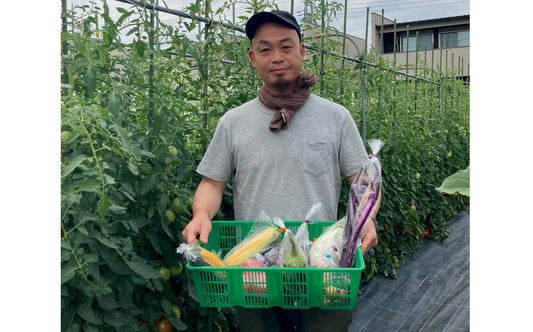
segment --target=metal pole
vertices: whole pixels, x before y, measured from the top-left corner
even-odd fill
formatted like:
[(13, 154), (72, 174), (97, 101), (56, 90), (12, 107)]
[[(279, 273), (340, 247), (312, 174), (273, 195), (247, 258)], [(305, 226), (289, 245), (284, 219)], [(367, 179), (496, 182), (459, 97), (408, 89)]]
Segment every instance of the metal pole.
[(325, 49), (324, 51), (325, 37), (325, 5), (324, 0), (322, 0), (321, 5), (321, 36), (322, 34), (321, 42), (320, 67), (320, 75), (321, 75), (320, 79), (321, 83), (320, 86), (320, 90), (321, 94), (324, 94), (325, 88), (325, 73), (324, 69), (325, 65)]
[(380, 50), (379, 54), (381, 58), (382, 53), (383, 55), (384, 49), (384, 39), (383, 35), (384, 25), (384, 9), (382, 9), (381, 17), (381, 21), (380, 38)]
[[(208, 56), (209, 52), (209, 42), (208, 44), (210, 25), (210, 19), (209, 22), (206, 22), (204, 33), (204, 48), (202, 60), (203, 64), (203, 89), (202, 93), (203, 101), (203, 111), (204, 129), (207, 130), (209, 129), (209, 112), (208, 93), (209, 79), (208, 81), (209, 70), (208, 66), (209, 66)], [(210, 12), (210, 0), (206, 0), (205, 15), (208, 16)], [(207, 141), (206, 144), (205, 148), (207, 148)]]
[[(418, 45), (419, 41), (419, 31), (416, 32), (415, 45), (415, 76), (418, 76), (418, 67), (419, 49)], [(414, 110), (416, 113), (417, 107), (417, 92), (418, 80), (415, 80), (414, 93)]]
[[(364, 62), (361, 62), (360, 71), (361, 94), (361, 101), (362, 105), (361, 110), (361, 117), (362, 139), (364, 143), (366, 140), (366, 123), (365, 100), (364, 67)], [(367, 7), (366, 21), (365, 32), (365, 46), (363, 52), (362, 58), (364, 61), (367, 49), (368, 31), (369, 11), (369, 7)]]
[[(409, 25), (407, 25), (406, 36), (406, 69), (406, 73), (408, 76), (409, 66), (409, 60), (408, 62), (409, 56)], [(406, 77), (406, 83), (407, 81), (407, 75)]]
[[(63, 38), (61, 45), (62, 61), (62, 94), (67, 94), (67, 90), (69, 86), (68, 63), (68, 42), (67, 38)], [(68, 31), (67, 13), (67, 9), (66, 0), (62, 0), (61, 3), (62, 8), (61, 11), (62, 33), (66, 34)]]
[(344, 7), (344, 18), (343, 31), (343, 35), (342, 52), (343, 56), (341, 64), (341, 87), (340, 85), (341, 92), (341, 96), (344, 97), (344, 80), (345, 74), (344, 76), (346, 49), (346, 36), (347, 16), (347, 4), (348, 0), (345, 0)]
[(393, 68), (397, 67), (396, 66), (396, 62), (397, 44), (397, 27), (396, 18), (394, 21), (394, 27), (393, 31), (394, 38), (393, 36), (394, 41), (393, 46), (393, 54), (394, 52), (393, 61)]

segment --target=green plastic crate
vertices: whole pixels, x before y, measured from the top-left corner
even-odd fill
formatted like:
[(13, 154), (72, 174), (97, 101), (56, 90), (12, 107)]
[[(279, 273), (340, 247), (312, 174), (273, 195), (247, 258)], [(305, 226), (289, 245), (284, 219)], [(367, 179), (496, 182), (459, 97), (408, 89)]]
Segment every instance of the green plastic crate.
[[(310, 267), (306, 268), (254, 267), (228, 267), (194, 266), (188, 263), (186, 268), (191, 272), (200, 305), (206, 307), (227, 307), (240, 306), (248, 308), (266, 308), (276, 306), (284, 308), (301, 309), (316, 307), (324, 309), (355, 309), (361, 273), (365, 267), (361, 249), (358, 248), (353, 268), (324, 268)], [(222, 257), (246, 236), (253, 225), (253, 221), (213, 221), (208, 241), (204, 247), (215, 252), (221, 252)], [(333, 222), (316, 221), (308, 226), (310, 239), (318, 238)], [(285, 221), (286, 227), (294, 231), (301, 225), (301, 221)]]

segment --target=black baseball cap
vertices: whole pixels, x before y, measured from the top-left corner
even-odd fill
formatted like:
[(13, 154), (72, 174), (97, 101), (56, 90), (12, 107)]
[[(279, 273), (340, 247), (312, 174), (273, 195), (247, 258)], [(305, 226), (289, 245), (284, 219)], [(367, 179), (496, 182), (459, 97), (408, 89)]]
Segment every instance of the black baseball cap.
[(301, 32), (300, 27), (293, 15), (286, 11), (273, 10), (270, 12), (260, 12), (252, 16), (248, 21), (245, 28), (246, 34), (250, 41), (252, 40), (255, 34), (257, 29), (263, 24), (269, 22), (275, 22), (296, 30), (301, 41)]

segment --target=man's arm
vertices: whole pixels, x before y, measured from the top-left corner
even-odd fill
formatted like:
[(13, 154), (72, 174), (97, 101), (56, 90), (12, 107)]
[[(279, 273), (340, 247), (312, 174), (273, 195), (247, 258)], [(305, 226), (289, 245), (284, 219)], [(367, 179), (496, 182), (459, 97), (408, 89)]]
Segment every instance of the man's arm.
[(208, 237), (211, 230), (211, 220), (215, 215), (220, 207), (223, 193), (225, 188), (226, 182), (221, 182), (205, 177), (201, 181), (196, 190), (193, 201), (193, 217), (182, 233), (183, 237), (187, 243), (197, 243), (198, 239), (203, 243), (207, 243)]

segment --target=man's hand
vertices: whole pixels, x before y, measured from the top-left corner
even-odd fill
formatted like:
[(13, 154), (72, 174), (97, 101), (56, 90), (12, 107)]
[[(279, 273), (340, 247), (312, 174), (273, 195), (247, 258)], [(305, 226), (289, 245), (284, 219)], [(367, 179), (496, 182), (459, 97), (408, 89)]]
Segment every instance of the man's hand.
[(362, 229), (363, 239), (362, 237), (362, 242), (361, 247), (363, 255), (366, 255), (369, 251), (371, 249), (377, 245), (378, 243), (377, 233), (374, 220), (369, 216)]
[(208, 236), (212, 228), (210, 219), (204, 216), (205, 217), (196, 217), (191, 220), (185, 228), (182, 233), (184, 240), (188, 243), (197, 243), (199, 239), (201, 243), (206, 244), (208, 240)]
[(203, 244), (207, 243), (209, 234), (212, 228), (211, 221), (210, 221), (217, 212), (221, 204), (222, 197), (226, 183), (217, 181), (206, 177), (204, 177), (198, 186), (193, 199), (193, 217), (192, 219), (185, 228), (182, 233), (184, 240), (188, 243), (197, 243), (199, 239)]

